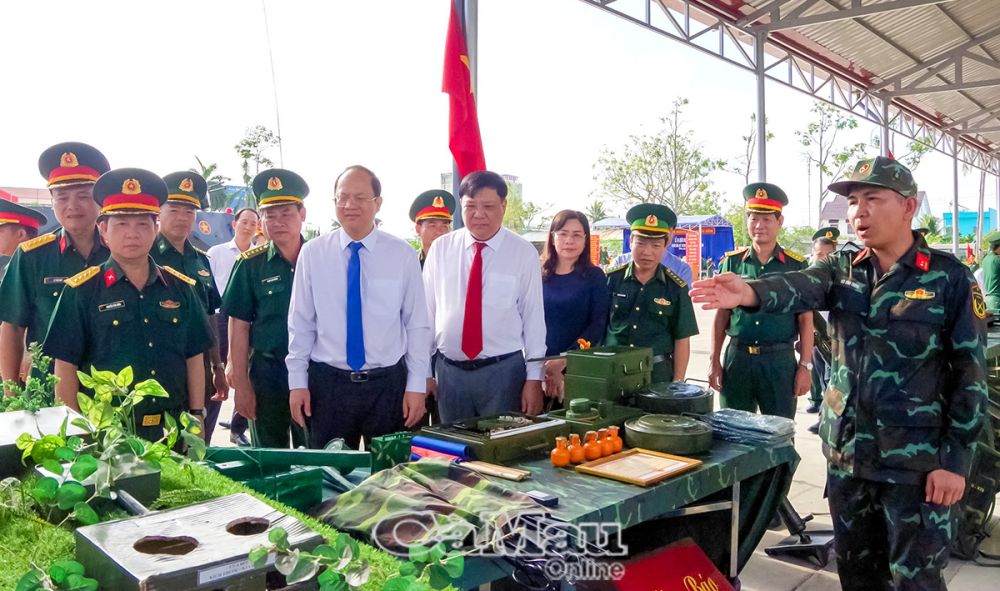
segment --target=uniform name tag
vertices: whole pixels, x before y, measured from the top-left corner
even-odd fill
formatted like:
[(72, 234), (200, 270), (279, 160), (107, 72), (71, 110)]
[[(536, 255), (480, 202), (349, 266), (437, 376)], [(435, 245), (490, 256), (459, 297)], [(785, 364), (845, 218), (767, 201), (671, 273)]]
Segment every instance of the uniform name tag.
[(125, 307), (125, 302), (122, 300), (117, 301), (98, 305), (99, 312), (103, 312), (120, 309)]
[(845, 286), (859, 292), (863, 291), (863, 284), (859, 282), (853, 281), (846, 279), (842, 279), (838, 281), (838, 284)]
[(625, 294), (619, 293), (615, 293), (616, 297), (625, 298), (629, 297)]
[(144, 415), (142, 418), (142, 426), (147, 427), (151, 427), (160, 425), (161, 419), (161, 414), (156, 414), (154, 415)]
[(59, 284), (63, 284), (66, 278), (67, 277), (44, 277), (43, 284), (48, 285)]
[(261, 280), (262, 283), (271, 283), (281, 280), (280, 276), (273, 276)]

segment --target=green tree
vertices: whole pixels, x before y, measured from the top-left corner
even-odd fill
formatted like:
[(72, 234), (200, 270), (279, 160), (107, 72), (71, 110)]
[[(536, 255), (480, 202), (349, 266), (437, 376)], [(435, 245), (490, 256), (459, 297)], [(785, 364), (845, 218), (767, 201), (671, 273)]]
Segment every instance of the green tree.
[(747, 228), (745, 207), (743, 203), (733, 203), (726, 201), (726, 206), (722, 215), (733, 225), (734, 244), (738, 247), (750, 245), (750, 236)]
[(928, 240), (932, 237), (940, 237), (943, 232), (943, 225), (940, 219), (930, 214), (926, 214), (918, 220), (918, 227), (927, 228), (928, 232), (927, 236)]
[(628, 142), (619, 153), (604, 146), (594, 167), (597, 172), (595, 177), (603, 191), (616, 200), (628, 206), (641, 202), (649, 202), (667, 205), (677, 214), (711, 214), (719, 212), (719, 194), (713, 190), (709, 176), (717, 170), (725, 169), (726, 161), (713, 159), (705, 155), (692, 130), (686, 128), (682, 115), (683, 108), (689, 103), (686, 99), (677, 98), (669, 115), (660, 119), (661, 129), (650, 135), (631, 135)]
[(279, 145), (280, 138), (273, 132), (262, 124), (247, 129), (244, 137), (234, 148), (241, 160), (242, 176), (245, 186), (249, 188), (254, 177), (263, 169), (273, 167), (274, 163), (267, 155), (268, 150)]
[(504, 216), (503, 225), (517, 234), (522, 234), (534, 228), (538, 225), (544, 225), (545, 219), (541, 218), (541, 212), (549, 206), (540, 206), (523, 198), (520, 185), (508, 182), (507, 208)]
[[(817, 220), (829, 191), (827, 187), (831, 180), (839, 178), (847, 167), (863, 156), (867, 149), (867, 145), (863, 141), (846, 146), (836, 140), (843, 131), (856, 129), (858, 125), (856, 118), (831, 105), (816, 101), (810, 111), (815, 118), (804, 130), (794, 132), (804, 150), (803, 155), (807, 163), (810, 177), (815, 173), (819, 198), (817, 208)], [(810, 190), (808, 224), (812, 225), (812, 199)]]
[(810, 226), (783, 226), (779, 233), (778, 242), (782, 247), (791, 249), (802, 254), (808, 254), (811, 247), (812, 239), (815, 229)]
[[(754, 166), (755, 162), (757, 138), (757, 133), (756, 114), (752, 113), (750, 116), (750, 127), (749, 132), (741, 137), (743, 148), (741, 152), (736, 158), (736, 166), (732, 171), (743, 177), (745, 185), (750, 183), (751, 174), (757, 169)], [(766, 134), (766, 142), (773, 140), (774, 134), (768, 131)], [(767, 120), (765, 117), (765, 125)]]
[(230, 200), (230, 194), (226, 191), (225, 186), (230, 180), (230, 178), (218, 173), (218, 166), (215, 162), (206, 166), (197, 155), (195, 158), (198, 166), (188, 170), (199, 174), (206, 180), (208, 188), (208, 196), (209, 204), (208, 209), (212, 211), (223, 211), (227, 206)]
[(608, 214), (605, 209), (605, 205), (603, 201), (599, 199), (595, 199), (588, 207), (585, 212), (591, 223), (607, 218)]

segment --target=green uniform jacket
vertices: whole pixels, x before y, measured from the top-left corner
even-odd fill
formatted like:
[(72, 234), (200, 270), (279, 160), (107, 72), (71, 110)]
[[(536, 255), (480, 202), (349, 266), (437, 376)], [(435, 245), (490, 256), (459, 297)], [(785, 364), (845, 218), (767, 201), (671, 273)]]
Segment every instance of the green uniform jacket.
[(215, 314), (221, 306), (221, 297), (213, 278), (207, 254), (194, 247), (189, 240), (185, 240), (184, 253), (178, 252), (173, 246), (162, 234), (158, 234), (150, 253), (154, 261), (161, 266), (168, 266), (191, 278), (196, 280), (195, 290), (201, 300), (202, 305), (209, 315)]
[(856, 477), (879, 481), (921, 485), (927, 472), (942, 468), (960, 475), (968, 474), (974, 441), (981, 427), (987, 389), (985, 375), (985, 301), (969, 270), (952, 255), (930, 249), (922, 237), (914, 233), (915, 245), (877, 281), (874, 255), (867, 248), (853, 257), (843, 252), (800, 272), (777, 275), (750, 282), (765, 312), (794, 313), (817, 309), (829, 309), (832, 340), (832, 376), (824, 395), (820, 432), (825, 455), (834, 466)]
[(150, 277), (141, 291), (131, 284), (117, 263), (111, 259), (70, 279), (58, 302), (44, 346), (44, 352), (55, 359), (74, 364), (87, 373), (92, 368), (117, 372), (127, 366), (132, 366), (136, 383), (155, 378), (170, 395), (169, 399), (152, 398), (143, 402), (141, 412), (154, 412), (187, 407), (187, 360), (209, 348), (211, 339), (206, 315), (194, 290), (194, 280), (159, 267), (149, 258)]
[[(743, 343), (752, 344), (787, 343), (794, 341), (799, 333), (796, 314), (767, 315), (756, 313), (752, 313), (742, 309), (734, 309), (731, 314), (727, 334)], [(765, 264), (759, 261), (753, 249), (749, 247), (729, 252), (720, 264), (719, 273), (731, 272), (739, 275), (746, 279), (756, 279), (765, 275), (800, 270), (805, 268), (809, 265), (800, 255), (776, 245), (771, 257)]]
[(983, 259), (982, 264), (984, 289), (987, 305), (990, 310), (1000, 311), (1000, 257), (990, 251)]
[(21, 243), (11, 259), (0, 287), (0, 321), (27, 328), (27, 342), (43, 342), (65, 278), (74, 276), (90, 266), (99, 265), (111, 256), (95, 227), (94, 234), (94, 246), (89, 257), (85, 258), (74, 248), (68, 233), (63, 229)]
[[(686, 284), (681, 278), (660, 263), (652, 278), (644, 285), (634, 277), (632, 262), (615, 268), (609, 269), (607, 277), (611, 303), (606, 345), (651, 347), (654, 355), (668, 355), (672, 353), (676, 341), (698, 334), (698, 329), (693, 307)], [(653, 380), (672, 379), (672, 367), (669, 362), (656, 366), (665, 366)], [(664, 378), (662, 371), (668, 372)]]
[(294, 268), (280, 253), (272, 240), (268, 243), (248, 250), (239, 256), (223, 298), (222, 311), (227, 315), (251, 323), (250, 346), (255, 353), (283, 361), (288, 349), (288, 316), (294, 273)]

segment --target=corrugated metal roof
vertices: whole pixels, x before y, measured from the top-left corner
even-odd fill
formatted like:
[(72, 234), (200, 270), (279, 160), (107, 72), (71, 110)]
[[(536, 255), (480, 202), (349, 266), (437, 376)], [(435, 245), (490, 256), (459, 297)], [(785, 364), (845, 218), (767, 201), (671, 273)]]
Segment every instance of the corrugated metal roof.
[[(815, 24), (795, 25), (794, 19), (851, 10), (852, 0), (819, 0), (794, 17), (789, 23), (792, 27), (770, 32), (773, 37), (793, 40), (812, 50), (820, 48), (815, 57), (843, 65), (874, 95), (893, 98), (894, 103), (917, 109), (939, 128), (947, 128), (954, 122), (993, 109), (1000, 113), (1000, 84), (992, 85), (992, 81), (1000, 81), (1000, 0), (942, 0), (935, 4), (920, 4), (919, 0), (861, 0), (862, 9), (904, 7), (897, 10)], [(762, 8), (780, 6), (782, 20), (808, 0), (701, 0), (702, 4), (747, 16)], [(953, 61), (960, 63), (959, 70), (952, 64), (942, 67), (932, 77), (925, 76), (931, 67), (940, 63), (944, 52), (955, 49), (984, 34), (991, 35), (980, 46), (968, 49), (966, 56)], [(1000, 131), (963, 134), (991, 152), (1000, 149)], [(991, 115), (987, 118), (973, 121), (971, 128), (1000, 128), (1000, 116)], [(937, 86), (985, 82), (991, 85), (931, 92), (927, 89)], [(770, 23), (770, 16), (764, 15), (743, 27), (748, 30)], [(913, 72), (901, 79), (899, 89), (893, 85), (883, 88), (878, 86), (906, 72)], [(914, 89), (907, 88), (919, 82)]]

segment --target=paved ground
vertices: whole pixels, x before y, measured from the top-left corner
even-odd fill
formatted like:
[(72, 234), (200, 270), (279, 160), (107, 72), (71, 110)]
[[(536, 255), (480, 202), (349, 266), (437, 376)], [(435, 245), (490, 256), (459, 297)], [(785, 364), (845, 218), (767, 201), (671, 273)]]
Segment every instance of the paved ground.
[[(741, 575), (742, 588), (747, 591), (835, 591), (840, 589), (834, 562), (823, 568), (802, 561), (770, 558), (764, 552), (764, 548), (776, 544), (788, 535), (786, 531), (769, 531)], [(802, 458), (792, 483), (790, 499), (800, 513), (812, 513), (815, 517), (809, 525), (810, 529), (828, 529), (830, 525), (829, 510), (822, 496), (825, 474), (825, 461), (822, 456), (818, 437), (808, 432), (807, 428), (816, 420), (816, 415), (806, 414), (807, 400), (802, 397), (796, 419), (797, 425), (796, 448)], [(980, 591), (1000, 588), (1000, 570), (953, 559), (946, 573), (950, 591)], [(713, 313), (697, 310), (698, 324), (704, 334), (694, 337), (688, 378), (707, 379), (710, 345), (708, 334)], [(999, 535), (984, 542), (983, 550), (1000, 555), (1000, 528), (996, 528)], [(213, 445), (230, 445), (228, 430), (217, 428), (213, 437)], [(226, 401), (219, 417), (228, 420), (232, 411), (232, 401)]]

